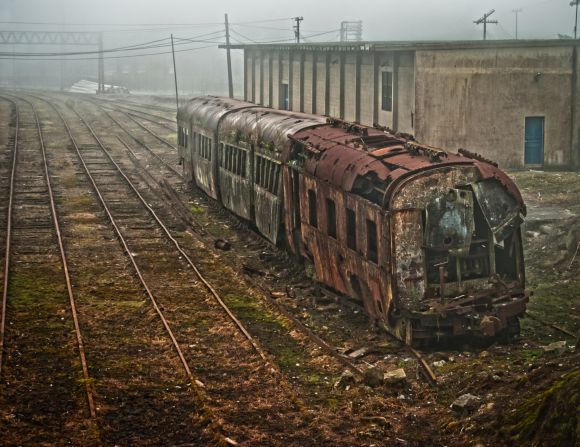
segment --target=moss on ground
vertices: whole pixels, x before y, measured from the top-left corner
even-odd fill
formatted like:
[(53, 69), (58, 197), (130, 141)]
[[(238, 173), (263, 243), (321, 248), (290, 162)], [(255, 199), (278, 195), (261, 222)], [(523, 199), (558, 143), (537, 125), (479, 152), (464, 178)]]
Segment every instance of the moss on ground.
[(521, 445), (564, 446), (576, 446), (580, 440), (580, 428), (579, 424), (580, 406), (580, 368), (576, 368), (560, 379), (554, 382), (543, 391), (526, 400), (504, 416), (504, 433), (513, 441)]

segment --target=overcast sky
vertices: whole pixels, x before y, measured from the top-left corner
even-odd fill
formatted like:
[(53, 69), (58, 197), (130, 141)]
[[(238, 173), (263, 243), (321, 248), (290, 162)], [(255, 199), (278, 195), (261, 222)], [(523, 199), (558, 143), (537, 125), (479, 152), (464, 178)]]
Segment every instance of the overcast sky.
[[(352, 1), (330, 0), (295, 0), (291, 1), (261, 0), (162, 0), (0, 0), (0, 21), (56, 22), (77, 23), (120, 23), (124, 24), (147, 23), (200, 23), (223, 22), (223, 13), (228, 12), (233, 23), (239, 22), (287, 18), (283, 21), (250, 25), (239, 25), (235, 30), (251, 39), (292, 37), (290, 16), (303, 16), (303, 34), (307, 36), (339, 28), (341, 20), (363, 20), (363, 37), (368, 40), (468, 39), (481, 38), (481, 27), (472, 23), (488, 10), (497, 9), (493, 17), (499, 21), (499, 25), (488, 25), (489, 38), (503, 39), (513, 37), (515, 33), (515, 15), (511, 10), (519, 8), (523, 10), (519, 15), (519, 33), (521, 38), (555, 38), (559, 34), (573, 34), (574, 12), (569, 0), (363, 0)], [(316, 40), (335, 40), (337, 35), (331, 33), (311, 39)], [(191, 26), (184, 31), (205, 29)], [(216, 29), (208, 25), (207, 30)]]
[[(363, 20), (363, 40), (438, 40), (481, 39), (483, 29), (472, 22), (493, 8), (497, 11), (491, 16), (500, 23), (488, 25), (488, 39), (513, 39), (515, 35), (515, 9), (519, 9), (519, 38), (538, 39), (558, 38), (558, 34), (573, 35), (575, 9), (570, 6), (570, 0), (358, 0), (351, 1), (334, 0), (104, 0), (0, 0), (0, 30), (53, 30), (104, 31), (105, 50), (164, 39), (153, 49), (140, 47), (121, 53), (105, 54), (105, 68), (107, 80), (129, 86), (132, 90), (170, 92), (173, 87), (173, 71), (168, 38), (172, 32), (175, 37), (206, 41), (177, 41), (176, 54), (181, 91), (187, 94), (224, 94), (227, 90), (224, 51), (217, 49), (217, 43), (224, 43), (224, 12), (229, 14), (232, 42), (273, 41), (294, 41), (292, 17), (302, 16), (301, 35), (305, 42), (338, 41), (340, 22), (346, 20)], [(42, 56), (42, 62), (30, 55), (23, 58), (0, 58), (0, 84), (28, 86), (46, 82), (48, 86), (68, 86), (80, 79), (96, 79), (96, 56), (66, 57), (66, 64)], [(6, 45), (3, 51), (41, 52), (86, 51), (92, 48), (16, 45)], [(241, 89), (243, 63), (241, 51), (233, 51), (234, 88), (239, 95)]]

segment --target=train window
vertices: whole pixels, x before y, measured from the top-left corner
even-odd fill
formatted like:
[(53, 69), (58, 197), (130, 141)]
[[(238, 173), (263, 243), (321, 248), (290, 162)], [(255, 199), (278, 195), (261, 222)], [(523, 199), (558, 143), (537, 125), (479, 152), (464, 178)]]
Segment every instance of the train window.
[(351, 250), (356, 250), (356, 238), (357, 240), (356, 233), (356, 215), (353, 209), (346, 208), (346, 228), (347, 244), (348, 248), (353, 249)]
[(330, 237), (337, 238), (336, 214), (335, 204), (333, 200), (327, 198), (326, 201), (327, 223), (327, 233)]
[(211, 161), (212, 157), (211, 156), (212, 143), (212, 139), (202, 135), (199, 136), (200, 139), (199, 142), (199, 155), (203, 158), (209, 161)]
[(378, 261), (377, 233), (377, 229), (376, 224), (374, 221), (367, 219), (366, 221), (367, 243), (367, 258), (372, 262), (377, 263)]
[(393, 73), (388, 71), (382, 71), (382, 84), (381, 82), (382, 89), (382, 93), (381, 97), (382, 101), (382, 110), (387, 111), (392, 111), (393, 101)]
[(317, 207), (316, 192), (313, 190), (308, 189), (308, 196), (309, 218), (309, 222), (311, 226), (315, 227), (319, 226), (317, 224)]
[(221, 150), (220, 167), (230, 172), (243, 178), (247, 178), (247, 171), (246, 167), (247, 163), (247, 150), (239, 147), (221, 143)]
[[(280, 169), (280, 164), (265, 158), (259, 155), (256, 155), (255, 182), (258, 185), (269, 192), (276, 195), (278, 194), (279, 177)], [(245, 166), (247, 158), (246, 152), (244, 152), (241, 159), (241, 163)]]

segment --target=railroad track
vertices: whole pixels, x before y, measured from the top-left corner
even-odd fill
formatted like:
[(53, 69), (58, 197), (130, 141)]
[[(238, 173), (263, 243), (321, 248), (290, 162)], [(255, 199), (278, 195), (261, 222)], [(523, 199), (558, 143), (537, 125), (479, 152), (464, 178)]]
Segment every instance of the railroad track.
[[(166, 313), (170, 313), (170, 321), (175, 322), (182, 331), (191, 330), (191, 326), (196, 326), (197, 321), (191, 321), (190, 314), (185, 315), (175, 307), (175, 296), (183, 297), (179, 306), (187, 305), (196, 315), (212, 314), (212, 321), (218, 322), (223, 330), (233, 323), (237, 326), (238, 334), (243, 334), (248, 343), (241, 343), (239, 338), (232, 347), (232, 333), (223, 338), (221, 349), (215, 336), (204, 341), (203, 345), (211, 344), (230, 359), (210, 372), (203, 368), (204, 374), (212, 376), (222, 374), (220, 387), (230, 387), (228, 394), (237, 391), (237, 401), (246, 402), (248, 408), (252, 407), (253, 396), (239, 396), (240, 389), (235, 390), (239, 376), (246, 376), (256, 396), (271, 393), (271, 395), (283, 393), (289, 395), (287, 403), (284, 398), (276, 404), (279, 406), (277, 413), (301, 417), (300, 403), (289, 387), (284, 387), (277, 392), (268, 391), (273, 387), (278, 389), (283, 381), (275, 364), (224, 304), (209, 282), (205, 280), (199, 271), (162, 221), (149, 206), (146, 201), (108, 152), (106, 148), (87, 121), (77, 114), (77, 118), (88, 130), (97, 144), (92, 146), (76, 144), (78, 155), (86, 167), (87, 175), (93, 175), (93, 186), (104, 207), (111, 201), (111, 189), (118, 198), (120, 192), (125, 199), (122, 204), (111, 204), (109, 213), (111, 221), (117, 221), (117, 236), (125, 240), (124, 249), (130, 255), (135, 271), (139, 268), (142, 272), (137, 274), (149, 290), (156, 289), (150, 295), (150, 299), (159, 299), (160, 303), (156, 308), (163, 308)], [(242, 410), (236, 405), (237, 411), (229, 414), (229, 418), (220, 413), (220, 417), (230, 421), (228, 432), (239, 432), (242, 422), (251, 429), (251, 422), (265, 431), (269, 431), (278, 423), (280, 431), (284, 432), (284, 418), (275, 423), (271, 420), (267, 427), (252, 411)], [(156, 239), (167, 239), (163, 244), (151, 243), (151, 234), (146, 238), (141, 234), (130, 233), (128, 229), (133, 226), (131, 222), (137, 220), (144, 222), (152, 218), (156, 223), (157, 229), (153, 231)], [(215, 307), (209, 311), (206, 303), (201, 304), (189, 299), (200, 295), (200, 288), (205, 288), (220, 305), (224, 313), (228, 315), (230, 322), (224, 320), (224, 315), (216, 315)], [(222, 400), (214, 408), (227, 408), (233, 404), (219, 395), (224, 392), (208, 388), (210, 407), (214, 400)], [(153, 271), (142, 260), (139, 266), (139, 260), (163, 258), (167, 272)], [(124, 181), (127, 190), (123, 192), (120, 184), (112, 184), (110, 171), (104, 169), (105, 159)], [(241, 351), (250, 358), (246, 368), (241, 368), (240, 355)], [(259, 363), (268, 367), (264, 369), (257, 365), (248, 349), (255, 351), (259, 357)], [(190, 269), (196, 272), (198, 281), (186, 280)], [(180, 274), (182, 283), (178, 286), (168, 278), (174, 278), (176, 274)], [(74, 141), (77, 130), (70, 126), (70, 138)], [(140, 203), (137, 207), (130, 198), (132, 196), (138, 198)], [(177, 350), (179, 335), (174, 335), (174, 345)], [(230, 383), (222, 377), (233, 377), (236, 383)], [(252, 374), (260, 376), (260, 383), (252, 378)], [(183, 366), (188, 363), (182, 353)], [(292, 436), (306, 436), (297, 432)], [(155, 286), (150, 279), (155, 276)], [(232, 425), (231, 419), (238, 422)], [(304, 440), (308, 439), (313, 434), (309, 434)], [(103, 185), (107, 185), (107, 189), (103, 190)], [(261, 369), (265, 372), (255, 373)], [(173, 245), (171, 251), (168, 246)], [(187, 265), (183, 269), (185, 260)]]
[[(72, 320), (86, 397), (88, 418), (96, 418), (92, 385), (88, 370), (83, 340), (56, 208), (47, 160), (44, 138), (34, 106), (26, 100), (1, 97), (12, 105), (15, 118), (12, 145), (13, 154), (9, 178), (2, 302), (0, 321), (0, 376), (3, 380), (1, 395), (13, 417), (11, 421), (17, 424), (28, 425), (39, 419), (48, 424), (72, 425), (81, 431), (82, 416), (78, 415), (74, 377), (76, 368), (70, 350), (69, 324)], [(32, 409), (26, 403), (37, 398), (37, 408)], [(69, 433), (60, 433), (62, 437), (75, 437)], [(52, 344), (62, 344), (61, 348), (53, 348)], [(10, 322), (10, 329), (6, 330), (6, 322)], [(68, 298), (68, 315), (65, 313)], [(54, 349), (54, 355), (47, 354)], [(65, 414), (75, 414), (74, 418)]]
[(123, 111), (129, 115), (137, 117), (149, 122), (151, 122), (168, 130), (175, 132), (176, 126), (176, 119), (170, 119), (160, 115), (154, 114), (137, 109), (121, 105), (113, 105), (107, 104), (107, 101), (98, 101), (102, 105), (104, 104), (112, 110), (118, 110)]

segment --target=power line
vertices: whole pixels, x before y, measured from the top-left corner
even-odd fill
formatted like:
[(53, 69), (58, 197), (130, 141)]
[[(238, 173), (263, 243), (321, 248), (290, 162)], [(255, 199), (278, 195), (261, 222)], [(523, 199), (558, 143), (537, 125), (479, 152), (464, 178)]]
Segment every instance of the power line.
[[(130, 51), (136, 51), (157, 48), (162, 48), (171, 46), (168, 38), (156, 40), (128, 46), (120, 47), (99, 51), (58, 52), (26, 53), (0, 52), (0, 56), (10, 55), (14, 58), (35, 57), (73, 56), (110, 53)], [(191, 43), (208, 43), (221, 44), (221, 41), (213, 40), (222, 36), (216, 36), (216, 34), (224, 32), (221, 29), (220, 31), (194, 36), (190, 38), (175, 38), (179, 41), (174, 45), (183, 45)], [(210, 39), (195, 39), (207, 36), (214, 36)]]
[[(99, 57), (85, 58), (16, 58), (0, 55), (0, 60), (7, 60), (30, 61), (76, 61), (99, 60)], [(119, 59), (141, 57), (170, 54), (172, 53), (170, 50), (165, 52), (160, 52), (139, 54), (118, 56), (108, 56), (102, 58), (104, 59)], [(197, 47), (179, 50), (175, 50), (175, 52), (189, 52), (211, 48), (215, 48), (215, 45), (206, 45), (208, 46)]]
[[(85, 27), (90, 26), (106, 26), (110, 27), (121, 26), (136, 26), (159, 27), (163, 26), (176, 27), (207, 26), (224, 25), (220, 22), (208, 22), (186, 23), (74, 23), (52, 22), (38, 22), (16, 21), (0, 21), (0, 24), (21, 25), (38, 25), (61, 26), (81, 26)], [(234, 22), (230, 24), (236, 25), (240, 25), (260, 23), (268, 23), (280, 21), (285, 21), (295, 19), (292, 17), (286, 17), (284, 18), (280, 18)]]
[(250, 38), (241, 33), (240, 33), (234, 29), (234, 28), (230, 26), (230, 31), (235, 34), (239, 36), (244, 39), (253, 43), (257, 43), (256, 40)]

